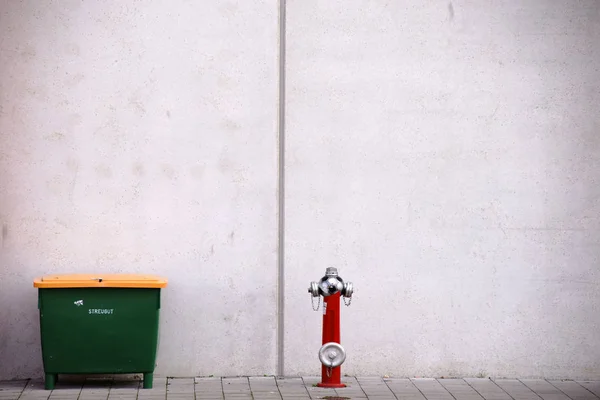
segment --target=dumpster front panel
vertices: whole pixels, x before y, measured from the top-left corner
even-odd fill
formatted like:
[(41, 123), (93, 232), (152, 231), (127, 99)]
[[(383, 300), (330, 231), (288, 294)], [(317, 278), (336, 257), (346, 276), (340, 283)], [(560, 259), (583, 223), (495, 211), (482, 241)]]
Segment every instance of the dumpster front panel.
[(56, 289), (39, 289), (39, 298), (42, 350), (45, 373), (81, 374), (140, 373), (154, 371), (157, 347), (160, 300), (160, 289), (96, 288), (60, 288)]

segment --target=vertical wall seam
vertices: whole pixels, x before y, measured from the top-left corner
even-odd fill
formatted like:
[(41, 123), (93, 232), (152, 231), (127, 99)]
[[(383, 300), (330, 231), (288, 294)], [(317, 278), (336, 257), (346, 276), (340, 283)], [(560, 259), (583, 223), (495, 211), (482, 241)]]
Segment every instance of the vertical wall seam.
[(285, 76), (286, 24), (286, 0), (279, 0), (279, 39), (278, 104), (278, 219), (278, 237), (277, 296), (277, 376), (284, 376), (284, 340), (285, 336), (284, 325), (284, 309), (285, 303), (284, 292), (285, 278), (284, 274), (285, 216), (285, 194), (284, 190), (285, 186)]

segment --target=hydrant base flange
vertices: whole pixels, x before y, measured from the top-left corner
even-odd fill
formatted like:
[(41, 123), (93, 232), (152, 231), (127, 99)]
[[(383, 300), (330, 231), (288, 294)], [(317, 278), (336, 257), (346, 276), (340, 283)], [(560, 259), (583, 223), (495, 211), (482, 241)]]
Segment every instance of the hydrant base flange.
[(326, 388), (345, 388), (347, 385), (343, 383), (325, 383), (321, 382), (316, 384), (317, 387)]

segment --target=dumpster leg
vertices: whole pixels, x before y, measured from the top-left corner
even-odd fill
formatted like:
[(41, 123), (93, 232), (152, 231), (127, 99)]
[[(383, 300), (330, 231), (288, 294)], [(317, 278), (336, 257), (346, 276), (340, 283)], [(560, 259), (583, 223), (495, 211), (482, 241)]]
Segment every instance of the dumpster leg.
[(55, 387), (56, 382), (57, 378), (57, 374), (46, 373), (45, 376), (45, 389), (48, 390), (53, 390)]
[(143, 388), (146, 389), (151, 389), (153, 386), (153, 373), (151, 372), (149, 373), (144, 373), (143, 376)]

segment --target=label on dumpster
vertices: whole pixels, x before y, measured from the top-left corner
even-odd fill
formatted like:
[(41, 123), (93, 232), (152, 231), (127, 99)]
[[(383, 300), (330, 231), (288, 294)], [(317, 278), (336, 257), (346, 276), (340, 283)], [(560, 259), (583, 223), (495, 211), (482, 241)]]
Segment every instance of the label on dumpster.
[(89, 309), (88, 313), (91, 314), (96, 314), (109, 315), (113, 314), (114, 310), (115, 309)]

